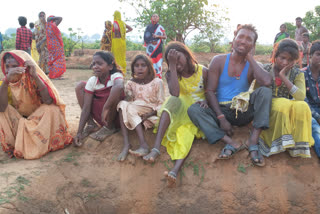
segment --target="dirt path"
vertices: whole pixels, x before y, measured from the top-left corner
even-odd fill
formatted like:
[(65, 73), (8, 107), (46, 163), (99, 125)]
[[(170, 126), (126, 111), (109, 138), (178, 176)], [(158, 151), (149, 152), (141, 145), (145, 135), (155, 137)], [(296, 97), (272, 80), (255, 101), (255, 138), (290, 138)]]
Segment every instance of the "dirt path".
[[(123, 163), (116, 162), (116, 158), (122, 148), (122, 137), (120, 133), (116, 133), (100, 143), (89, 139), (82, 148), (75, 148), (71, 146), (61, 151), (53, 152), (38, 160), (27, 160), (10, 159), (0, 151), (0, 213), (10, 214), (23, 213), (29, 214), (40, 213), (68, 213), (72, 214), (99, 213), (226, 213), (318, 213), (320, 209), (319, 194), (320, 186), (319, 179), (320, 175), (319, 162), (314, 152), (311, 159), (290, 158), (286, 153), (266, 159), (266, 167), (262, 168), (254, 167), (250, 164), (247, 151), (242, 151), (233, 158), (227, 161), (215, 160), (223, 146), (221, 143), (210, 145), (204, 140), (196, 140), (190, 155), (178, 179), (177, 188), (171, 189), (167, 188), (163, 172), (173, 165), (163, 146), (161, 150), (161, 156), (155, 164), (151, 165), (144, 163), (141, 159), (130, 157)], [(53, 81), (67, 105), (66, 113), (71, 133), (76, 133), (80, 112), (74, 92), (76, 82), (88, 79), (92, 72), (88, 70), (68, 70), (64, 80), (57, 80)], [(235, 140), (244, 141), (248, 136), (248, 127), (236, 129)], [(130, 137), (133, 148), (137, 148), (138, 144), (135, 133), (131, 132)], [(145, 135), (151, 147), (155, 137), (149, 130)]]

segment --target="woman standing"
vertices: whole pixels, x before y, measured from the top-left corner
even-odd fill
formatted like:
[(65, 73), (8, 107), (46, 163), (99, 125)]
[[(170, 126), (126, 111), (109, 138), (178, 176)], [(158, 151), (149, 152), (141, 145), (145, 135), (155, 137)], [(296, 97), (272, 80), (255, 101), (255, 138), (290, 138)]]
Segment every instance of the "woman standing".
[(40, 12), (39, 15), (39, 23), (37, 27), (36, 28), (35, 37), (36, 43), (36, 47), (40, 56), (39, 59), (39, 66), (41, 69), (45, 74), (49, 74), (48, 63), (48, 52), (46, 38), (46, 16), (44, 12)]
[(121, 19), (121, 14), (119, 11), (115, 11), (114, 14), (114, 21), (111, 34), (112, 42), (111, 52), (112, 52), (118, 65), (120, 66), (125, 76), (126, 72), (126, 33), (132, 31), (132, 27), (129, 27), (131, 26), (125, 24)]
[(151, 18), (151, 24), (148, 25), (145, 31), (144, 36), (144, 40), (146, 48), (147, 55), (151, 57), (156, 74), (159, 78), (162, 78), (162, 61), (163, 63), (162, 53), (163, 39), (164, 41), (167, 37), (165, 31), (165, 30), (162, 26), (158, 24), (159, 20), (159, 16), (157, 14), (153, 14)]
[(59, 31), (58, 26), (61, 22), (63, 17), (49, 16), (47, 20), (46, 27), (47, 44), (48, 52), (48, 62), (49, 74), (49, 78), (53, 79), (58, 78), (66, 71), (66, 64), (64, 52), (64, 46), (60, 30)]
[(112, 22), (110, 21), (106, 21), (105, 24), (105, 30), (104, 30), (102, 38), (100, 44), (100, 49), (106, 51), (111, 51), (112, 42), (111, 39), (112, 26)]

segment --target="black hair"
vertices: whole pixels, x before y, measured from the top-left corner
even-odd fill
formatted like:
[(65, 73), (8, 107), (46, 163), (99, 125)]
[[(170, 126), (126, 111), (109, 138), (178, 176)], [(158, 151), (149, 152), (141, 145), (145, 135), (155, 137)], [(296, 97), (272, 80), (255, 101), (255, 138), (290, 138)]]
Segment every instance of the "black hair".
[[(184, 44), (180, 42), (176, 41), (171, 41), (173, 42), (169, 42), (166, 48), (165, 53), (165, 59), (168, 66), (169, 68), (168, 58), (168, 54), (171, 49), (174, 49), (179, 52), (182, 52), (185, 56), (186, 57), (189, 70), (192, 71), (192, 69), (195, 73), (195, 64), (199, 64), (198, 63), (193, 54), (188, 47)], [(179, 78), (181, 78), (181, 74), (178, 73)]]
[(256, 29), (253, 25), (249, 24), (246, 24), (238, 26), (236, 32), (234, 33), (235, 37), (236, 37), (238, 33), (241, 29), (245, 29), (253, 32), (255, 36), (254, 40), (254, 44), (255, 44), (258, 38), (257, 30)]
[(114, 57), (112, 53), (111, 52), (103, 51), (99, 51), (97, 52), (92, 56), (100, 56), (108, 65), (112, 64), (113, 66), (113, 68), (110, 72), (110, 76), (111, 75), (117, 72), (122, 73), (123, 73), (122, 71), (116, 62)]
[(20, 25), (22, 26), (26, 26), (27, 22), (27, 18), (23, 16), (19, 16), (18, 19)]
[(307, 37), (310, 38), (309, 33), (306, 32), (302, 34), (303, 37)]
[(320, 51), (320, 40), (315, 40), (317, 41), (313, 41), (312, 44), (311, 48), (310, 49), (310, 56), (312, 56), (313, 55), (315, 51)]
[(134, 58), (131, 64), (131, 75), (134, 79), (134, 66), (137, 61), (141, 59), (146, 63), (148, 70), (149, 75), (153, 77), (151, 78), (154, 79), (155, 77), (155, 72), (152, 61), (151, 61), (150, 57), (144, 54), (137, 54)]
[(302, 21), (302, 18), (301, 17), (297, 17), (295, 20), (297, 21), (298, 20)]
[(281, 24), (280, 27), (281, 29), (282, 25), (286, 30), (287, 28), (286, 24)]
[(29, 27), (32, 28), (34, 28), (34, 23), (32, 21), (30, 24), (29, 22)]
[(290, 54), (293, 60), (298, 60), (299, 58), (299, 51), (298, 44), (294, 40), (287, 38), (282, 40), (277, 44), (277, 45), (274, 50), (273, 57), (272, 56), (273, 60), (272, 61), (274, 62), (276, 57), (278, 57), (281, 53), (286, 52)]

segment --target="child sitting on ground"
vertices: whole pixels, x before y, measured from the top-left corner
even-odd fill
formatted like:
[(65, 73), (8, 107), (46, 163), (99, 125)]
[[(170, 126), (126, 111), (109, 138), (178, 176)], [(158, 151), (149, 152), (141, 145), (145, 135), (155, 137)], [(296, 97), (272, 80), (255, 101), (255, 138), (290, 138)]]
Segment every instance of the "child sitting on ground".
[[(120, 101), (117, 108), (119, 112), (121, 129), (124, 139), (124, 147), (118, 158), (118, 161), (123, 161), (126, 159), (128, 152), (136, 156), (141, 157), (149, 153), (149, 147), (145, 140), (142, 125), (146, 128), (152, 128), (157, 121), (158, 120), (157, 113), (165, 99), (164, 94), (164, 88), (162, 80), (156, 77), (152, 62), (149, 57), (143, 54), (140, 54), (135, 57), (131, 65), (132, 79), (128, 81), (125, 88), (126, 100), (124, 101)], [(136, 150), (129, 150), (131, 146), (128, 137), (128, 130), (136, 130), (140, 143), (140, 147)]]
[[(75, 146), (81, 146), (83, 139), (89, 135), (92, 138), (99, 141), (103, 141), (108, 136), (116, 132), (117, 130), (115, 126), (118, 118), (116, 108), (119, 102), (123, 97), (123, 74), (119, 67), (116, 63), (114, 57), (111, 52), (99, 51), (94, 54), (93, 58), (92, 67), (94, 76), (89, 78), (88, 82), (80, 82), (76, 88), (76, 93), (79, 104), (82, 110), (77, 134), (75, 138)], [(96, 122), (101, 126), (100, 130), (95, 122)]]

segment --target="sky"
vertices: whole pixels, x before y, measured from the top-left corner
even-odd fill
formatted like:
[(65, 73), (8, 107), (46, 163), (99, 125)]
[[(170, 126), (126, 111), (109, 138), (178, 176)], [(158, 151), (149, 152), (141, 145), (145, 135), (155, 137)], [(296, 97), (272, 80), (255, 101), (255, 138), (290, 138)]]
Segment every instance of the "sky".
[[(122, 12), (123, 19), (133, 18), (137, 15), (132, 7), (126, 3), (121, 3), (117, 0), (92, 0), (86, 1), (80, 0), (56, 0), (52, 1), (40, 0), (7, 0), (1, 3), (0, 24), (0, 30), (3, 34), (7, 28), (16, 28), (20, 27), (17, 20), (19, 16), (25, 16), (29, 22), (35, 22), (38, 18), (38, 12), (43, 11), (48, 15), (62, 16), (63, 20), (59, 26), (61, 31), (67, 33), (69, 28), (75, 29), (80, 28), (84, 34), (91, 36), (97, 33), (101, 35), (104, 29), (104, 21), (109, 20), (113, 20), (113, 13), (116, 9)], [(320, 0), (307, 0), (299, 1), (299, 5), (294, 1), (266, 0), (265, 1), (257, 0), (209, 0), (209, 2), (218, 4), (219, 6), (228, 10), (227, 16), (231, 19), (226, 26), (225, 38), (232, 39), (233, 32), (238, 24), (252, 24), (256, 26), (259, 36), (258, 43), (263, 44), (271, 44), (275, 36), (279, 31), (280, 25), (285, 22), (290, 22), (295, 23), (295, 18), (299, 16), (304, 17), (306, 12), (310, 10), (314, 10), (315, 6), (320, 5)], [(134, 35), (141, 36), (137, 29), (127, 35)], [(127, 22), (128, 25), (134, 26), (133, 22)], [(161, 16), (159, 22), (161, 25)]]

